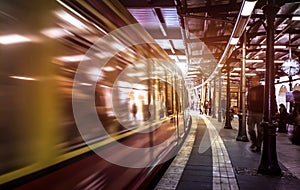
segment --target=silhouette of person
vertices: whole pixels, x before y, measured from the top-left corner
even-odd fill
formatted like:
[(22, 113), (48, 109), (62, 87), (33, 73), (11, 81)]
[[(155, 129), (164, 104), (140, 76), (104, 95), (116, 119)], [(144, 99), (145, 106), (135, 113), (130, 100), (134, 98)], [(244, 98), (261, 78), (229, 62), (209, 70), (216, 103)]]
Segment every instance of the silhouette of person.
[(136, 104), (134, 102), (132, 106), (131, 112), (133, 116), (134, 120), (136, 120), (137, 108)]
[(300, 145), (300, 92), (299, 90), (295, 90), (292, 92), (294, 99), (294, 107), (292, 113), (292, 118), (294, 122), (294, 129), (292, 133), (292, 136), (290, 137), (293, 144), (295, 144)]
[[(251, 143), (250, 149), (255, 152), (260, 152), (263, 139), (263, 129), (261, 125), (261, 124), (263, 117), (263, 109), (264, 101), (263, 103), (264, 93), (264, 86), (260, 84), (260, 80), (258, 76), (255, 76), (251, 78), (251, 88), (249, 88), (247, 98), (247, 99), (248, 121), (247, 119), (248, 127), (248, 131), (250, 138), (252, 145)], [(256, 126), (256, 131), (255, 129)]]
[(286, 127), (288, 115), (287, 110), (284, 104), (279, 104), (278, 122), (278, 132), (281, 132), (286, 133), (287, 131)]

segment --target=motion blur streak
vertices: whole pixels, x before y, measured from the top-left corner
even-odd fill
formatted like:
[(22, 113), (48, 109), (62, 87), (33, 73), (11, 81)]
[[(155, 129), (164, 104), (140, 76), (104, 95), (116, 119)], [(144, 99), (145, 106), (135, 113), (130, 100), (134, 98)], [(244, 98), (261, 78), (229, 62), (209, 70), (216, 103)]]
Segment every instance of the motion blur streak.
[[(168, 56), (147, 33), (122, 34), (114, 38), (114, 43), (104, 42), (103, 46), (93, 46), (99, 39), (122, 27), (138, 23), (117, 0), (73, 0), (45, 1), (33, 0), (29, 2), (21, 0), (11, 0), (9, 1), (0, 1), (0, 58), (0, 151), (0, 189), (81, 189), (144, 189), (161, 168), (169, 163), (177, 152), (189, 131), (190, 118), (188, 110), (187, 93), (183, 79), (179, 70), (166, 64), (174, 65)], [(72, 93), (80, 104), (91, 97), (92, 91), (94, 106), (88, 108), (95, 111), (98, 120), (103, 124), (103, 128), (93, 125), (90, 112), (84, 112), (81, 116), (87, 122), (79, 124), (86, 130), (78, 131), (79, 122), (75, 121), (72, 104)], [(127, 159), (131, 162), (145, 162), (147, 166), (138, 168), (120, 166), (102, 158), (91, 150), (108, 155), (113, 160)], [(147, 151), (145, 158), (136, 156), (136, 152), (129, 152), (117, 149), (116, 142), (135, 150), (158, 146), (167, 142), (167, 147)], [(98, 65), (88, 66), (85, 71), (79, 69), (80, 62), (109, 59), (106, 65), (102, 68)], [(75, 82), (74, 78), (77, 72), (82, 72), (84, 79)], [(139, 38), (148, 43), (127, 46)], [(87, 54), (91, 48), (96, 53), (92, 55)], [(136, 102), (136, 114), (131, 109)], [(108, 49), (116, 49), (117, 53), (111, 53)], [(141, 62), (149, 58), (156, 61)], [(77, 84), (80, 88), (73, 88)]]

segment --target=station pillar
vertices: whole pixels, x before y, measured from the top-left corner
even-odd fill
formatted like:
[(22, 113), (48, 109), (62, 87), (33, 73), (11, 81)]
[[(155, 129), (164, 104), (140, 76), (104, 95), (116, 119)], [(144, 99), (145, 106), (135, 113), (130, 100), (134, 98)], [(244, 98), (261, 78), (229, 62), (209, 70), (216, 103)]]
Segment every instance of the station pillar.
[(222, 89), (222, 84), (221, 71), (219, 71), (218, 84), (218, 103), (219, 101), (218, 106), (219, 104), (218, 109), (218, 122), (222, 122), (222, 105), (221, 107), (222, 103), (221, 101)]
[(274, 123), (274, 119), (273, 117), (275, 113), (275, 101), (274, 70), (274, 23), (276, 14), (279, 10), (281, 8), (272, 1), (273, 0), (268, 0), (268, 4), (263, 7), (264, 14), (266, 18), (266, 27), (267, 37), (266, 44), (267, 42), (266, 57), (266, 65), (264, 97), (264, 118), (262, 122), (263, 132), (263, 150), (260, 164), (258, 168), (258, 173), (277, 176), (282, 174), (281, 169), (278, 164), (276, 148), (276, 127)]
[(230, 100), (231, 102), (230, 95), (230, 68), (229, 63), (228, 61), (226, 69), (227, 71), (227, 81), (226, 92), (227, 96), (226, 111), (225, 124), (224, 128), (227, 129), (232, 129), (230, 114), (230, 104), (231, 106)]
[(239, 124), (238, 135), (236, 138), (237, 141), (249, 142), (247, 135), (246, 130), (246, 108), (245, 104), (246, 96), (246, 81), (245, 74), (246, 56), (246, 32), (244, 32), (243, 36), (242, 55), (241, 73), (240, 76), (240, 107), (238, 115), (239, 120)]

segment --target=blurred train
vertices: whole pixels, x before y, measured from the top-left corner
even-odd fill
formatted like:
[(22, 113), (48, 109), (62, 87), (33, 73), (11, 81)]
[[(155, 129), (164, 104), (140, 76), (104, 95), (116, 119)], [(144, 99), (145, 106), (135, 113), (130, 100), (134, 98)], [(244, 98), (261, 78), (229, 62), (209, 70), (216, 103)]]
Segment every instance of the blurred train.
[(84, 189), (148, 189), (151, 185), (151, 181), (161, 168), (165, 168), (175, 156), (182, 145), (189, 131), (191, 120), (189, 114), (187, 92), (182, 74), (169, 57), (155, 42), (118, 1), (114, 0), (97, 1), (93, 0), (79, 1), (74, 0), (40, 1), (31, 1), (13, 0), (0, 2), (1, 11), (0, 16), (2, 26), (0, 31), (1, 63), (0, 83), (1, 87), (0, 98), (1, 131), (0, 136), (0, 189), (53, 189), (57, 190)]

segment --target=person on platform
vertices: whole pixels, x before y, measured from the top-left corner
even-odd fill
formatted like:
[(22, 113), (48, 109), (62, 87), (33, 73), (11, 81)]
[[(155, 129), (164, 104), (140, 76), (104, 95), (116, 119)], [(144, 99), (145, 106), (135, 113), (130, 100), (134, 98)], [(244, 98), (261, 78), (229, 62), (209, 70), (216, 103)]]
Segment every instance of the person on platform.
[(133, 119), (136, 120), (137, 108), (137, 106), (134, 102), (132, 106), (131, 112), (133, 116)]
[(291, 136), (290, 139), (294, 145), (295, 144), (300, 145), (300, 92), (299, 90), (295, 90), (292, 92), (294, 99), (294, 107), (292, 113), (292, 119), (294, 124), (294, 128)]
[(209, 103), (206, 99), (205, 101), (204, 104), (204, 111), (205, 115), (208, 115), (208, 111)]
[[(264, 86), (260, 84), (260, 79), (257, 75), (251, 78), (251, 80), (250, 87), (248, 91), (247, 98), (247, 104), (248, 118), (247, 122), (248, 126), (248, 131), (250, 138), (252, 145), (251, 143), (250, 149), (255, 152), (260, 152), (261, 150), (262, 143), (263, 139), (263, 129), (261, 125), (261, 123), (263, 119), (263, 109), (264, 101), (263, 103), (264, 93)], [(255, 129), (256, 126), (256, 131)]]
[(201, 116), (203, 114), (203, 110), (202, 109), (203, 103), (201, 99), (200, 98), (199, 109)]
[(286, 133), (287, 131), (286, 126), (288, 117), (288, 113), (286, 108), (284, 104), (280, 103), (282, 104), (279, 104), (279, 112), (277, 118), (278, 118), (277, 122), (278, 120), (278, 132)]

